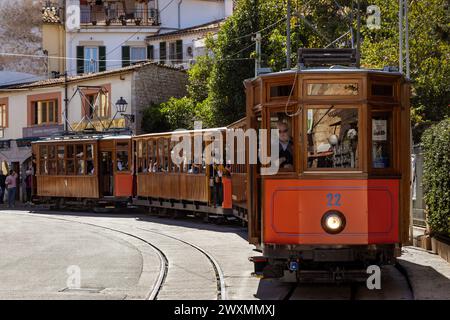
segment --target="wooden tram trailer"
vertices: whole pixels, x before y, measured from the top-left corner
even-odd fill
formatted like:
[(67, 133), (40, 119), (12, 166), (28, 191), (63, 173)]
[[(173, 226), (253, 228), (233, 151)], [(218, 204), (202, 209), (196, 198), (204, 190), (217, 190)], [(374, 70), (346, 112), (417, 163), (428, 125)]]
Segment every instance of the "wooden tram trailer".
[(133, 194), (133, 181), (131, 147), (131, 136), (123, 135), (86, 135), (82, 136), (64, 136), (33, 142), (32, 147), (36, 162), (36, 169), (34, 201), (40, 203), (46, 203), (58, 207), (79, 205), (85, 208), (94, 208), (123, 207), (129, 202)]
[[(216, 207), (212, 182), (214, 174), (210, 165), (210, 159), (206, 159), (206, 163), (194, 165), (194, 139), (196, 135), (220, 134), (225, 138), (226, 128), (214, 128), (212, 129), (178, 131), (177, 135), (190, 136), (192, 146), (191, 159), (187, 159), (179, 166), (172, 162), (171, 154), (176, 142), (171, 140), (174, 132), (139, 135), (132, 138), (137, 171), (136, 176), (137, 188), (134, 204), (144, 208), (168, 210), (180, 214), (186, 214), (190, 212), (205, 219), (212, 219), (216, 221), (233, 220), (232, 204), (231, 183), (225, 176), (223, 180), (223, 204)], [(202, 141), (202, 155), (205, 148), (210, 142)]]
[[(247, 165), (247, 197), (249, 241), (262, 249), (263, 256), (251, 258), (255, 266), (255, 275), (266, 278), (287, 278), (307, 281), (309, 277), (318, 278), (317, 271), (323, 271), (322, 276), (328, 280), (347, 276), (342, 270), (351, 270), (373, 264), (393, 263), (400, 254), (401, 244), (409, 242), (410, 167), (410, 86), (401, 73), (344, 67), (308, 69), (267, 74), (245, 81), (246, 92), (247, 128), (274, 128), (274, 121), (289, 121), (294, 153), (293, 169), (280, 169), (278, 174), (270, 176), (261, 175), (259, 165)], [(353, 153), (352, 159), (344, 157), (344, 148), (348, 151), (346, 155)]]

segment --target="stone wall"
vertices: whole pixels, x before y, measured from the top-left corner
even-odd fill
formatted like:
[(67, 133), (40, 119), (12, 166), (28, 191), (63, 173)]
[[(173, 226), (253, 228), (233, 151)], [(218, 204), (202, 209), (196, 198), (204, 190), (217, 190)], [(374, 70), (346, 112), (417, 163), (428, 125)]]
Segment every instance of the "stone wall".
[(132, 96), (131, 99), (131, 104), (135, 109), (130, 111), (136, 115), (136, 119), (133, 130), (137, 134), (142, 133), (141, 126), (143, 110), (152, 103), (161, 103), (167, 101), (172, 97), (181, 98), (187, 94), (187, 90), (186, 88), (188, 79), (187, 72), (170, 67), (154, 64), (149, 64), (138, 69), (134, 72), (131, 87)]

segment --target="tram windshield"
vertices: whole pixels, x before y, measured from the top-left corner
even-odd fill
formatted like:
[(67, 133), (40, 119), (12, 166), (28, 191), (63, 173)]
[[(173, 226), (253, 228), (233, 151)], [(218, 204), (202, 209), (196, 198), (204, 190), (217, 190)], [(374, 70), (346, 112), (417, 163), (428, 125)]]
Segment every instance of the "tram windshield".
[(307, 134), (308, 142), (308, 168), (358, 168), (358, 108), (345, 108), (332, 106), (328, 107), (321, 107), (308, 108), (307, 113), (307, 122), (308, 130)]

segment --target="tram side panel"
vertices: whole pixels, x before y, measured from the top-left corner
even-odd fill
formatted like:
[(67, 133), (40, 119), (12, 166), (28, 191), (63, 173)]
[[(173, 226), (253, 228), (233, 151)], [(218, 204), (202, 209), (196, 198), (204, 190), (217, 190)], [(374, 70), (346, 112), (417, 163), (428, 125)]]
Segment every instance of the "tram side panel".
[[(86, 166), (87, 161), (86, 157), (72, 159), (67, 156), (67, 151), (70, 148), (83, 148), (83, 155), (88, 145), (93, 148), (94, 155), (97, 149), (97, 143), (91, 141), (88, 143), (74, 143), (70, 144), (53, 142), (49, 143), (37, 143), (33, 145), (33, 151), (35, 155), (37, 164), (36, 183), (36, 194), (38, 197), (59, 198), (78, 198), (97, 199), (100, 197), (99, 188), (98, 170), (95, 170), (95, 162), (93, 162), (94, 170), (91, 174), (88, 174)], [(63, 158), (57, 158), (56, 152), (60, 149), (65, 151), (60, 153)], [(73, 172), (69, 171), (68, 164), (73, 165)], [(80, 166), (83, 160), (83, 167)]]

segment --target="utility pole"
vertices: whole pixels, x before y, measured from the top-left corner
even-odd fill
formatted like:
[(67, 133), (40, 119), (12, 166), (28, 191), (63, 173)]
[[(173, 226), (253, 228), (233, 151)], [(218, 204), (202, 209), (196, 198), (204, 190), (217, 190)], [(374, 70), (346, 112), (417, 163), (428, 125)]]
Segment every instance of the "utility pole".
[(410, 79), (410, 65), (409, 46), (409, 28), (408, 15), (409, 7), (408, 0), (404, 0), (404, 4), (405, 14), (404, 12), (405, 18), (405, 41), (406, 61), (406, 75), (407, 79)]
[(64, 114), (65, 112), (64, 130), (65, 134), (66, 132), (67, 134), (69, 125), (68, 124), (68, 101), (69, 103), (68, 94), (68, 75), (67, 71), (65, 71), (64, 76), (64, 81), (65, 97), (64, 101), (65, 107)]
[(399, 72), (402, 73), (403, 73), (403, 0), (399, 0)]
[(259, 71), (261, 67), (261, 39), (262, 41), (261, 33), (259, 32), (257, 32), (255, 36), (255, 37), (252, 38), (253, 41), (255, 41), (256, 49), (256, 56), (257, 54), (255, 61), (255, 77), (257, 77), (259, 73)]
[(287, 22), (286, 20), (287, 25), (286, 44), (287, 53), (286, 54), (286, 65), (288, 70), (292, 69), (291, 68), (291, 0), (287, 0)]

